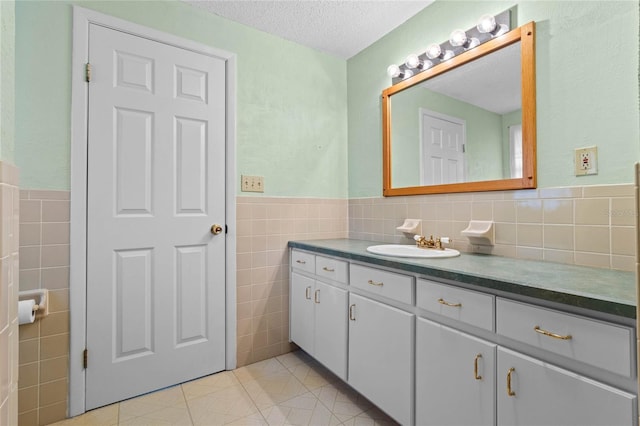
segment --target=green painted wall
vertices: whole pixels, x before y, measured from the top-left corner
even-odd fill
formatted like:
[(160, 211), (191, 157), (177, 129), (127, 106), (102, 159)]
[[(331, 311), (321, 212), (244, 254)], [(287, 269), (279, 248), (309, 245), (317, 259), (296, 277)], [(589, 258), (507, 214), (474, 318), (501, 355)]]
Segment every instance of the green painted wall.
[(265, 196), (347, 197), (347, 97), (345, 61), (205, 12), (180, 1), (36, 1), (20, 0), (16, 5), (16, 161), (21, 170), (21, 185), (26, 188), (53, 189), (70, 189), (70, 117), (72, 26), (72, 3), (237, 54), (237, 156), (238, 190), (240, 174), (261, 175), (265, 178)]
[[(639, 12), (637, 1), (524, 1), (517, 4), (517, 25), (536, 20), (538, 187), (626, 183), (633, 182), (633, 164), (640, 159), (640, 114), (638, 102)], [(402, 63), (408, 54), (420, 52), (428, 43), (445, 41), (453, 29), (471, 27), (483, 13), (499, 13), (515, 4), (511, 2), (495, 1), (438, 1), (359, 54), (348, 60), (349, 176), (349, 197), (380, 196), (382, 192), (381, 107), (381, 91), (392, 84), (385, 71), (390, 63)], [(575, 177), (573, 173), (573, 149), (592, 145), (598, 145), (599, 175)]]
[(15, 118), (15, 89), (14, 85), (15, 67), (15, 2), (12, 0), (4, 0), (0, 2), (0, 160), (14, 164)]

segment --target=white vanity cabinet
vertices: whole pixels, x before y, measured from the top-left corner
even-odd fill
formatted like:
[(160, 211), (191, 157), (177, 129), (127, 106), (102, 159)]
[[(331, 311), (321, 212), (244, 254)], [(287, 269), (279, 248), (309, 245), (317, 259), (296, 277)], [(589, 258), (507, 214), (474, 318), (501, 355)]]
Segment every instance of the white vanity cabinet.
[(414, 315), (363, 296), (351, 293), (349, 297), (349, 366), (348, 383), (372, 402), (403, 425), (413, 425), (413, 351)]
[[(418, 318), (416, 329), (416, 425), (495, 425), (495, 362), (496, 344), (470, 335), (423, 318)], [(494, 331), (494, 296), (450, 286), (419, 278), (417, 282), (417, 307), (425, 311), (446, 318), (454, 320), (454, 324), (462, 323), (490, 331)]]
[[(292, 255), (292, 264), (290, 298), (290, 339), (343, 380), (347, 380), (347, 304), (348, 300), (347, 291), (325, 282), (319, 280), (324, 277), (315, 275), (315, 267), (319, 265), (326, 275), (337, 271), (346, 270), (346, 263), (337, 266), (336, 260), (294, 251)], [(314, 275), (302, 275), (310, 271), (314, 271)]]
[(416, 425), (485, 426), (495, 425), (495, 362), (496, 344), (472, 336), (423, 318), (418, 318), (416, 328)]
[(499, 347), (497, 364), (498, 384), (497, 425), (541, 426), (545, 425), (586, 426), (625, 426), (637, 424), (637, 404), (635, 396), (599, 382), (520, 353)]
[(393, 268), (375, 258), (345, 259), (294, 249), (291, 256), (290, 339), (337, 374), (351, 386), (402, 425), (488, 425), (492, 426), (515, 425), (638, 425), (636, 331), (627, 315), (619, 318), (578, 308), (565, 309), (553, 299), (539, 299), (489, 287), (445, 278), (428, 278), (411, 261)]
[[(514, 350), (499, 347), (497, 361), (498, 398), (497, 425), (540, 425), (632, 425), (637, 423), (637, 396), (588, 377)], [(571, 360), (587, 364), (593, 369), (611, 371), (621, 376), (634, 377), (635, 367), (632, 362), (634, 351), (632, 347), (633, 329), (562, 312), (505, 299), (498, 298), (496, 304), (496, 333), (552, 354), (558, 354)]]

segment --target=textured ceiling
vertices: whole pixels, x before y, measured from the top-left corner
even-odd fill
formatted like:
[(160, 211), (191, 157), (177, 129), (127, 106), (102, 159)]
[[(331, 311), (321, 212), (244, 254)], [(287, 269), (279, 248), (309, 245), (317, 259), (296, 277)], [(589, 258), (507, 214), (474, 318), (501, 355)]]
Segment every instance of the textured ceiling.
[(212, 13), (338, 57), (348, 59), (373, 43), (432, 3), (435, 0), (402, 0), (384, 1), (352, 0), (348, 1), (330, 0), (275, 1), (270, 0), (182, 0), (188, 3)]

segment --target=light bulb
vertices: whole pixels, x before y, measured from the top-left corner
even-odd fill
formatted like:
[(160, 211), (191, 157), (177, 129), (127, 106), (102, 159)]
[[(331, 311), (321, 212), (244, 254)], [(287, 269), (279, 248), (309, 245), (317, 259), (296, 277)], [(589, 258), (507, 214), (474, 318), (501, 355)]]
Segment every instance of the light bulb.
[(427, 70), (434, 66), (433, 62), (427, 60), (425, 61), (424, 61), (422, 66), (423, 70)]
[(439, 44), (433, 44), (429, 45), (426, 50), (426, 56), (430, 59), (435, 59), (441, 56), (442, 50)]
[(414, 54), (410, 54), (406, 59), (405, 63), (408, 68), (413, 69), (420, 67), (421, 63), (420, 59), (419, 59), (418, 55)]
[(400, 77), (404, 79), (405, 79), (409, 78), (413, 76), (413, 71), (412, 71), (408, 69), (404, 71), (403, 76)]
[(481, 33), (489, 33), (493, 32), (496, 28), (496, 21), (494, 15), (482, 15), (477, 24), (477, 30)]
[(466, 34), (464, 30), (458, 29), (453, 31), (450, 35), (450, 37), (449, 41), (452, 46), (456, 47), (465, 46), (468, 40), (468, 39)]
[(401, 72), (399, 65), (393, 64), (387, 68), (387, 73), (389, 76), (390, 77), (395, 78), (400, 76)]

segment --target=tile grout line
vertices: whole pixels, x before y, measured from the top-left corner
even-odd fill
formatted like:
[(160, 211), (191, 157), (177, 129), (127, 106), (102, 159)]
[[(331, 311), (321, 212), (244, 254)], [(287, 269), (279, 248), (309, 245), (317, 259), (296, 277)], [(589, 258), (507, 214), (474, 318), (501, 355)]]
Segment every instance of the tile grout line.
[(181, 393), (183, 397), (184, 402), (187, 410), (187, 412), (189, 415), (190, 421), (192, 426), (196, 424), (195, 423), (193, 419), (193, 415), (192, 415), (190, 406), (186, 397), (183, 385), (185, 383), (181, 383), (180, 386)]

